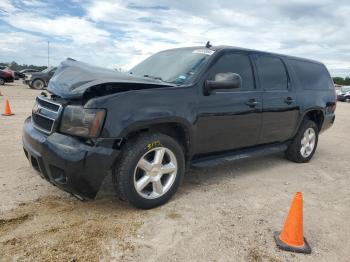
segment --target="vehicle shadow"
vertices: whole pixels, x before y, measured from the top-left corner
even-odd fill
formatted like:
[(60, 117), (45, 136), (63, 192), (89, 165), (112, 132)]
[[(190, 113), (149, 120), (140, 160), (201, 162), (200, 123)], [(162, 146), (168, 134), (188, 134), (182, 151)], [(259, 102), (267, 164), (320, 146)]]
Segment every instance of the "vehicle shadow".
[(283, 165), (288, 162), (281, 153), (277, 153), (270, 155), (261, 157), (241, 159), (225, 163), (225, 164), (207, 168), (193, 168), (186, 172), (184, 182), (181, 187), (181, 191), (187, 191), (202, 185), (220, 184), (223, 181), (228, 178), (242, 177), (254, 174), (258, 171), (262, 170), (266, 171), (267, 170), (272, 169), (278, 166)]
[[(177, 198), (187, 194), (192, 190), (196, 190), (204, 186), (219, 184), (224, 183), (226, 179), (231, 178), (242, 177), (254, 174), (255, 173), (260, 170), (268, 170), (290, 162), (284, 158), (283, 153), (277, 153), (271, 155), (260, 157), (237, 160), (220, 165), (206, 168), (191, 168), (186, 171), (183, 182), (175, 196)], [(96, 198), (97, 200), (108, 199), (117, 199), (117, 197), (113, 187), (111, 176), (107, 176), (102, 185)]]

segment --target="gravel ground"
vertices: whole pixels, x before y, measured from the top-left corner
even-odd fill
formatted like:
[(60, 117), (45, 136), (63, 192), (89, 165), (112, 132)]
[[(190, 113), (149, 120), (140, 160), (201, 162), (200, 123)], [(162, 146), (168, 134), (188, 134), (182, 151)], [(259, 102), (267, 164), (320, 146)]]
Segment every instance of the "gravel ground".
[[(187, 171), (183, 185), (173, 199), (167, 205), (148, 211), (137, 210), (115, 198), (109, 176), (106, 180), (95, 201), (82, 202), (42, 180), (29, 165), (24, 155), (21, 144), (22, 123), (30, 113), (38, 91), (29, 89), (18, 82), (0, 87), (4, 96), (0, 97), (0, 109), (3, 110), (5, 98), (9, 98), (14, 116), (8, 117), (0, 116), (0, 261), (114, 261), (335, 261), (349, 261), (350, 255), (350, 171), (349, 156), (350, 104), (338, 103), (336, 122), (333, 128), (321, 135), (318, 149), (312, 161), (307, 164), (296, 164), (285, 160), (282, 154), (238, 161), (219, 167)], [(302, 191), (304, 195), (304, 226), (305, 236), (313, 249), (312, 255), (295, 254), (281, 251), (274, 245), (273, 232), (281, 229), (295, 191)]]

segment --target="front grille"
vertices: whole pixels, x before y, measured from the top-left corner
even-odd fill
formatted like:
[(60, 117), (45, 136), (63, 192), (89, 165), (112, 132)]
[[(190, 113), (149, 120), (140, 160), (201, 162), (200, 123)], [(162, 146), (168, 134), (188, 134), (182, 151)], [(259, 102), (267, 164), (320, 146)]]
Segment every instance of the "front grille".
[(61, 112), (62, 107), (61, 105), (43, 97), (44, 96), (38, 96), (36, 100), (36, 102), (32, 111), (32, 122), (34, 127), (39, 130), (45, 133), (49, 134), (53, 132), (57, 125), (56, 123), (59, 116)]
[(32, 119), (35, 125), (38, 129), (44, 129), (44, 131), (46, 131), (51, 132), (54, 122), (54, 120), (46, 118), (42, 116), (37, 114), (33, 114), (32, 117)]
[(39, 105), (41, 105), (41, 106), (51, 110), (55, 112), (58, 112), (60, 107), (58, 104), (54, 104), (38, 98), (36, 100)]

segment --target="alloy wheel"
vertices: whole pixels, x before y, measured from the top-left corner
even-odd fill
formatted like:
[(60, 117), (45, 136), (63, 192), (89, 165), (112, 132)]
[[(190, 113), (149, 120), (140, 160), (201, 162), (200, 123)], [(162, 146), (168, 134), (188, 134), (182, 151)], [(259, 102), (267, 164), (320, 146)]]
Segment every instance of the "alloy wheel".
[(170, 149), (163, 147), (157, 147), (147, 152), (142, 156), (138, 162), (134, 172), (134, 186), (138, 194), (142, 197), (148, 199), (155, 199), (160, 197), (164, 195), (172, 186), (175, 180), (177, 174), (178, 166), (176, 158), (174, 153)]
[(314, 149), (316, 141), (316, 133), (314, 129), (313, 128), (310, 128), (306, 129), (303, 136), (301, 140), (301, 147), (300, 152), (303, 157), (306, 158), (310, 156)]

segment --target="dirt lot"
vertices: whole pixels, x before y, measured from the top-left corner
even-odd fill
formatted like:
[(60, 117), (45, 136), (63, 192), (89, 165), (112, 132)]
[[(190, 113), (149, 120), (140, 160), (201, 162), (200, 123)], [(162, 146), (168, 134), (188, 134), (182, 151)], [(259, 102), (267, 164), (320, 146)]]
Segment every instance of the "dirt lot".
[[(28, 89), (17, 82), (0, 88), (4, 96), (0, 97), (0, 106), (3, 111), (5, 97), (9, 98), (14, 116), (8, 117), (0, 116), (0, 261), (24, 260), (29, 261), (37, 260), (50, 261), (56, 260), (71, 261), (129, 261), (133, 260), (140, 261), (350, 261), (350, 166), (349, 162), (350, 148), (349, 132), (350, 128), (350, 104), (338, 103), (336, 124), (332, 129), (321, 136), (318, 149), (312, 161), (307, 164), (296, 164), (285, 160), (282, 153), (265, 157), (238, 161), (224, 166), (201, 170), (192, 170), (187, 173), (184, 183), (175, 197), (166, 205), (150, 211), (137, 210), (116, 199), (108, 177), (95, 201), (82, 202), (63, 192), (41, 179), (29, 165), (22, 151), (21, 140), (22, 124), (25, 118), (29, 115), (38, 91)], [(302, 191), (304, 195), (304, 213), (305, 235), (313, 249), (312, 255), (293, 254), (281, 251), (276, 248), (273, 238), (273, 231), (280, 230), (295, 191)]]

